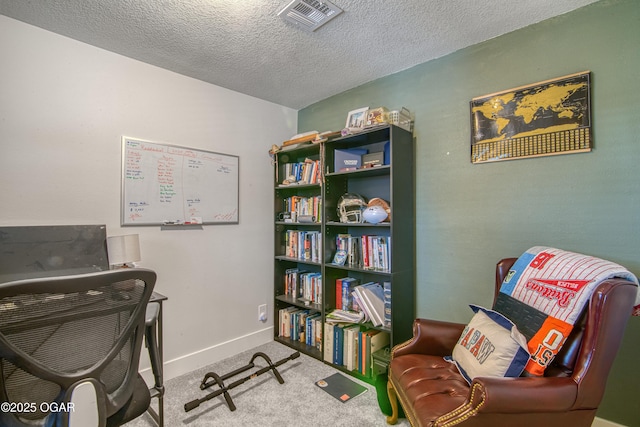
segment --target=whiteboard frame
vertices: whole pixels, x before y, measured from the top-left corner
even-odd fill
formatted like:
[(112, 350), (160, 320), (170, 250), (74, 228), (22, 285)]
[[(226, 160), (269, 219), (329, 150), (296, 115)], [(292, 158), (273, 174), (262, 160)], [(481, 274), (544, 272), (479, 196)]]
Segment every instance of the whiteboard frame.
[[(232, 221), (217, 221), (205, 220), (204, 216), (201, 224), (191, 224), (197, 227), (201, 225), (215, 225), (238, 224), (240, 216), (239, 204), (240, 202), (239, 181), (240, 167), (240, 156), (207, 150), (199, 149), (173, 144), (164, 143), (126, 136), (122, 136), (121, 143), (121, 218), (120, 222), (122, 227), (149, 226), (169, 226), (163, 222), (125, 222), (127, 206), (125, 206), (126, 200), (126, 145), (127, 141), (132, 141), (185, 150), (216, 155), (236, 159), (238, 167), (236, 173), (236, 219)], [(173, 224), (182, 227), (186, 227), (186, 224)]]

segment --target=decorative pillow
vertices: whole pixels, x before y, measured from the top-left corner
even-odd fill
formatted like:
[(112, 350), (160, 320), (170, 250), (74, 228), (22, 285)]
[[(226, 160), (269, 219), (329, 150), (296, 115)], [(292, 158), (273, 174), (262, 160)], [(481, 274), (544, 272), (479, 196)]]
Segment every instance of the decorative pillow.
[(530, 355), (527, 349), (527, 340), (511, 321), (498, 312), (474, 305), (470, 305), (471, 309), (476, 313), (462, 333), (454, 349), (451, 357), (446, 358), (457, 365), (459, 371), (469, 384), (476, 377), (518, 377), (523, 371), (529, 359)]

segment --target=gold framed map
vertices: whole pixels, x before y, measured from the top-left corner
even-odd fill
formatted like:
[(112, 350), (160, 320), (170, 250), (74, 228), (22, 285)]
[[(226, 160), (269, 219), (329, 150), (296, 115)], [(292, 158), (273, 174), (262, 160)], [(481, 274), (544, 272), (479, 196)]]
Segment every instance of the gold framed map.
[(475, 98), (470, 101), (471, 117), (471, 163), (479, 163), (591, 151), (592, 145), (590, 95), (590, 72), (586, 71)]

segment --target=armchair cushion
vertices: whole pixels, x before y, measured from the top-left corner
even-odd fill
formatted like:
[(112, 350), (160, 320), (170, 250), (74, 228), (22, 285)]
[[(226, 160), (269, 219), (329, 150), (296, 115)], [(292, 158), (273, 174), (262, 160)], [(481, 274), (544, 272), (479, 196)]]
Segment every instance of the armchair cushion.
[(524, 369), (530, 357), (527, 348), (527, 340), (510, 320), (499, 313), (476, 305), (470, 305), (475, 314), (468, 325), (466, 326), (453, 350), (452, 358), (446, 358), (454, 362), (462, 375), (469, 384), (476, 377), (518, 377)]

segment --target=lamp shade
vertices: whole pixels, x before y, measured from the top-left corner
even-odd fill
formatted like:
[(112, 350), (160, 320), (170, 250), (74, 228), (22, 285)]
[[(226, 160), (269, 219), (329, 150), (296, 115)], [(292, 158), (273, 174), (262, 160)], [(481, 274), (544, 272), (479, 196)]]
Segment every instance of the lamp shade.
[(111, 236), (107, 238), (107, 246), (109, 262), (110, 265), (125, 265), (128, 263), (136, 262), (141, 260), (139, 241), (139, 234), (131, 234), (129, 235)]

